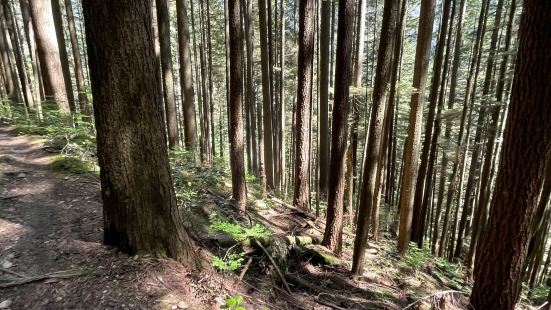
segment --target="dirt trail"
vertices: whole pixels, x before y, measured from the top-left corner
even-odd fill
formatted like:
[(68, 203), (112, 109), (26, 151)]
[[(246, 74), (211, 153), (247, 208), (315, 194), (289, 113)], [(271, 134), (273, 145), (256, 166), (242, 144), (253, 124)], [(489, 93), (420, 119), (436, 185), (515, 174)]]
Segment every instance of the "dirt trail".
[[(202, 308), (210, 308), (204, 304), (213, 303), (201, 299), (202, 292), (196, 288), (193, 292), (187, 284), (193, 281), (182, 267), (171, 262), (149, 258), (131, 258), (101, 244), (102, 234), (102, 214), (98, 180), (90, 176), (65, 176), (51, 171), (48, 166), (52, 155), (43, 150), (41, 143), (23, 136), (13, 135), (8, 127), (0, 127), (0, 307), (10, 304), (6, 309), (119, 309), (136, 308), (140, 309), (165, 308), (169, 309), (187, 304), (202, 304)], [(64, 270), (76, 270), (83, 274), (66, 279), (50, 279), (3, 288), (6, 283), (23, 279), (12, 272), (31, 277)]]

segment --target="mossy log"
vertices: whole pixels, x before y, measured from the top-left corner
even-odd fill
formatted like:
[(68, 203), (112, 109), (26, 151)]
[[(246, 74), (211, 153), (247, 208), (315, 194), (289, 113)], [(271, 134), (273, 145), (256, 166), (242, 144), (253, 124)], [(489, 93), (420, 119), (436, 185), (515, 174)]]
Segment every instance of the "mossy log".
[(267, 249), (280, 266), (286, 265), (289, 258), (295, 258), (308, 261), (314, 264), (337, 265), (342, 264), (341, 259), (316, 246), (322, 243), (320, 239), (314, 236), (281, 236), (277, 235), (266, 237), (237, 240), (231, 236), (226, 234), (217, 234), (211, 239), (224, 248), (228, 248), (239, 244), (244, 247), (257, 248), (255, 240)]

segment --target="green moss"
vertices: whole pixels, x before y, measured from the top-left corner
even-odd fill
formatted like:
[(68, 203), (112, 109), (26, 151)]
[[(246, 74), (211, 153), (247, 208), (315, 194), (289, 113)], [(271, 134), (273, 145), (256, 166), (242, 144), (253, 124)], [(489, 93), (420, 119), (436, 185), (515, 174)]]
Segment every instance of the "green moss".
[(59, 155), (54, 158), (54, 160), (49, 165), (52, 170), (58, 172), (66, 174), (87, 174), (92, 172), (96, 170), (94, 164), (80, 159), (79, 158)]
[(48, 134), (48, 132), (46, 128), (34, 125), (34, 124), (28, 125), (30, 124), (17, 124), (14, 129), (13, 132), (16, 134), (22, 134), (31, 135), (44, 136)]

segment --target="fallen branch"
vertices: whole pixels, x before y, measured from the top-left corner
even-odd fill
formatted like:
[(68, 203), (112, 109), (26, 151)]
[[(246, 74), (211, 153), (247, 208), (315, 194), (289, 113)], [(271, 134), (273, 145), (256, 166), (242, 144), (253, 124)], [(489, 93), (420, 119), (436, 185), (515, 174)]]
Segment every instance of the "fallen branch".
[(78, 270), (67, 270), (65, 271), (59, 271), (41, 275), (35, 276), (23, 276), (22, 278), (11, 282), (0, 284), (0, 288), (6, 288), (34, 282), (46, 279), (54, 279), (52, 278), (62, 279), (74, 277), (84, 274), (84, 271)]
[(270, 200), (277, 204), (282, 206), (293, 211), (303, 217), (305, 217), (315, 221), (316, 219), (316, 217), (300, 209), (288, 204), (281, 200), (274, 197), (271, 197)]
[(416, 301), (408, 305), (404, 308), (401, 310), (405, 310), (410, 308), (416, 304), (424, 300), (437, 296), (448, 294), (453, 294), (455, 293), (463, 295), (468, 295), (470, 294), (465, 292), (453, 290), (446, 290), (448, 291), (443, 291), (437, 292), (419, 299)]
[(244, 277), (252, 262), (252, 257), (250, 257), (244, 267), (240, 274), (239, 278), (239, 282), (240, 280), (241, 282)]
[(345, 310), (347, 309), (338, 306), (334, 304), (324, 301), (321, 299), (317, 297), (313, 300), (320, 304), (331, 308), (334, 309), (341, 310)]
[(0, 272), (1, 270), (2, 272), (17, 276), (18, 277), (26, 278), (27, 277), (23, 275), (18, 273), (4, 268), (0, 268)]
[(281, 279), (287, 292), (288, 292), (290, 295), (291, 291), (286, 281), (285, 278), (279, 269), (279, 268), (271, 256), (261, 243), (259, 241), (255, 240), (255, 242), (261, 249), (266, 255), (274, 267), (276, 272)]

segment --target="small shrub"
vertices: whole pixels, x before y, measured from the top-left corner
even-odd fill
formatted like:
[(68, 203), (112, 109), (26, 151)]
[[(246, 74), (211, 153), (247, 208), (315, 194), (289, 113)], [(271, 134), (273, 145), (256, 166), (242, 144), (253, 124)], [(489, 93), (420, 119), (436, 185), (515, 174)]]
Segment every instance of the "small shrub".
[(256, 224), (249, 228), (241, 226), (241, 225), (219, 220), (215, 218), (211, 223), (211, 230), (217, 231), (225, 233), (231, 236), (235, 239), (240, 241), (245, 240), (252, 238), (256, 238), (269, 237), (272, 233), (267, 229), (260, 224)]
[(245, 253), (228, 253), (223, 259), (217, 256), (213, 256), (212, 265), (215, 268), (221, 271), (232, 272), (240, 268), (244, 260)]
[(235, 295), (237, 296), (228, 297), (226, 300), (225, 305), (226, 309), (239, 310), (246, 310), (246, 308), (242, 305), (243, 303), (243, 296), (239, 295)]
[(55, 171), (67, 174), (85, 174), (93, 172), (95, 170), (95, 166), (92, 162), (85, 161), (75, 157), (57, 155), (54, 159), (52, 163), (50, 163), (50, 168)]

